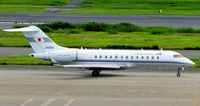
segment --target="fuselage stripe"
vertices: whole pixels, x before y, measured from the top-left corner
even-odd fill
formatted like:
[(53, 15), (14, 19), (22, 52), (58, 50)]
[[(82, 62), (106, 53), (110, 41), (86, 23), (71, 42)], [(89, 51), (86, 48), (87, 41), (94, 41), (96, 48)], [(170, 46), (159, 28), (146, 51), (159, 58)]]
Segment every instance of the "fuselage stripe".
[(74, 60), (77, 62), (120, 62), (133, 63), (170, 63), (175, 64), (173, 63), (180, 64), (186, 64), (188, 63), (179, 62), (165, 61), (129, 61), (125, 60), (127, 61), (112, 60)]

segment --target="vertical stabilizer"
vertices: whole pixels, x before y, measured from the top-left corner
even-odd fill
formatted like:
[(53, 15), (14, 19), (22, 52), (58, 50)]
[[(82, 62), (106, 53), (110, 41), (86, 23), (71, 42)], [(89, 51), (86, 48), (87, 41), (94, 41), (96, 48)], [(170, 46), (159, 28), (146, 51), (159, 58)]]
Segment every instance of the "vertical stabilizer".
[(29, 27), (20, 28), (14, 29), (8, 29), (3, 31), (12, 32), (23, 32), (24, 35), (29, 42), (32, 48), (36, 53), (41, 52), (49, 51), (61, 48), (63, 48), (59, 46), (46, 35), (42, 30), (35, 26), (31, 26)]

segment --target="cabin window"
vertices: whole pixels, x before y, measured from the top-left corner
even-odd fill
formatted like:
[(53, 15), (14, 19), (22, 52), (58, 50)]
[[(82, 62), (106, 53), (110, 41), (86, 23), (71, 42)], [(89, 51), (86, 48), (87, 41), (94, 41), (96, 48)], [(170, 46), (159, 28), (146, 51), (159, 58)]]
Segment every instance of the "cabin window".
[(112, 58), (112, 56), (109, 57)]
[(99, 57), (102, 58), (102, 56)]
[(131, 59), (133, 59), (133, 56), (131, 56)]
[(142, 59), (144, 59), (143, 55), (141, 58)]
[(136, 60), (137, 59), (140, 57), (136, 56)]
[(159, 59), (159, 56), (157, 56), (157, 59)]
[(152, 59), (154, 59), (154, 56), (152, 56)]
[(95, 58), (97, 58), (97, 55), (95, 55)]
[(148, 55), (146, 58), (147, 59), (149, 59)]
[(116, 55), (115, 58), (118, 58)]
[(123, 56), (121, 56), (121, 59), (123, 59)]
[(126, 56), (126, 59), (128, 59), (128, 56)]
[(107, 58), (107, 56), (104, 57)]

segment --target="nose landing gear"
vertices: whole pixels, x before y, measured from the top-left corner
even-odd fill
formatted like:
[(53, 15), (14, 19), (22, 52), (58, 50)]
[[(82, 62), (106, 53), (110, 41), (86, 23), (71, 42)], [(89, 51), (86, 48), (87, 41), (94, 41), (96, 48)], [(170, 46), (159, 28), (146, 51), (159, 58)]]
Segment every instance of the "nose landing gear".
[(181, 70), (184, 70), (184, 67), (178, 67), (177, 73), (176, 76), (179, 77), (181, 76)]

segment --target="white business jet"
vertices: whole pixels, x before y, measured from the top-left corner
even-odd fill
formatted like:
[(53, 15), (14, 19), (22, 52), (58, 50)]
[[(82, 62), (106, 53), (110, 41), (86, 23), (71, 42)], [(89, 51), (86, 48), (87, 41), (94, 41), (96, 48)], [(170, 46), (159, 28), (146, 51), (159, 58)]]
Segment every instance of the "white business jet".
[(30, 44), (35, 53), (30, 54), (32, 57), (46, 60), (50, 60), (53, 64), (57, 64), (70, 68), (78, 68), (92, 70), (92, 75), (95, 76), (99, 76), (102, 69), (103, 70), (116, 70), (132, 68), (137, 67), (159, 67), (157, 68), (163, 67), (178, 68), (177, 75), (177, 77), (180, 77), (180, 71), (185, 69), (183, 68), (186, 67), (193, 66), (195, 63), (190, 60), (179, 53), (173, 51), (157, 50), (116, 50), (108, 49), (110, 50), (96, 49), (86, 49), (68, 48), (62, 47), (58, 45), (47, 36), (42, 30), (35, 26), (31, 26), (29, 27), (14, 29), (8, 29), (3, 31), (14, 32), (23, 32), (23, 33)]

